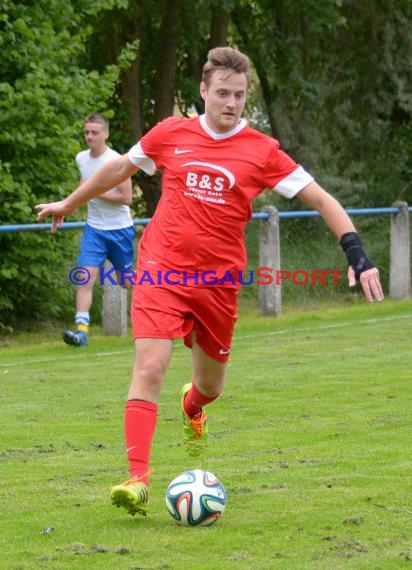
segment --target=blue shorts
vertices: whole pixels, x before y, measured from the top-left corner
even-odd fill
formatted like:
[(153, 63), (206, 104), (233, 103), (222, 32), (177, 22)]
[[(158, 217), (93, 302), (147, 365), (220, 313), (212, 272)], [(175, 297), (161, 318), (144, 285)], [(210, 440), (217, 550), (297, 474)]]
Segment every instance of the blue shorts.
[(110, 261), (116, 270), (130, 270), (133, 265), (135, 231), (133, 226), (116, 230), (98, 230), (86, 224), (80, 245), (80, 251), (78, 257), (78, 265), (84, 267), (102, 267), (106, 259)]

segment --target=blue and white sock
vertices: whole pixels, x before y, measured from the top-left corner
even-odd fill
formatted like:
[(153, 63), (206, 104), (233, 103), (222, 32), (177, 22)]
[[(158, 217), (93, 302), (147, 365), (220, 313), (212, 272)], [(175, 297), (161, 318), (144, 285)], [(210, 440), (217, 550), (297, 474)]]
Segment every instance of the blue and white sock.
[(89, 312), (79, 311), (77, 311), (75, 317), (75, 322), (78, 330), (88, 333), (89, 331), (90, 320), (90, 316)]

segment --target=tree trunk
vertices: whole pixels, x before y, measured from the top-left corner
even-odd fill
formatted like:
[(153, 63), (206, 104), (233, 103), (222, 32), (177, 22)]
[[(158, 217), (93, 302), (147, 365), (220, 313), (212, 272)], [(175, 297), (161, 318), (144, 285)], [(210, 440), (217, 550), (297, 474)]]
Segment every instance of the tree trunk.
[(141, 138), (143, 132), (141, 111), (140, 106), (140, 83), (139, 79), (140, 75), (141, 60), (140, 49), (137, 57), (130, 67), (123, 73), (123, 77), (121, 85), (122, 99), (124, 106), (129, 109), (129, 122), (128, 129), (130, 134), (131, 140), (137, 140)]
[(173, 114), (175, 99), (175, 80), (178, 42), (179, 38), (180, 20), (180, 0), (163, 0), (163, 11), (162, 20), (159, 38), (159, 52), (157, 72), (158, 72), (156, 85), (155, 100), (156, 107), (154, 124), (155, 123)]
[[(124, 131), (127, 130), (131, 140), (137, 140), (142, 136), (143, 130), (143, 122), (141, 108), (140, 91), (142, 52), (141, 44), (139, 47), (136, 59), (131, 63), (130, 67), (123, 72), (120, 87), (121, 93), (122, 105), (129, 111), (128, 116), (128, 124), (124, 126)], [(127, 41), (131, 43), (136, 40), (142, 41), (142, 22), (144, 22), (144, 6), (137, 3), (134, 11), (130, 12), (126, 18), (122, 20), (122, 24), (123, 34)]]
[(259, 43), (255, 42), (255, 38), (250, 37), (247, 31), (247, 21), (239, 11), (232, 11), (232, 17), (233, 21), (242, 40), (248, 55), (253, 61), (259, 81), (263, 99), (265, 103), (271, 129), (272, 136), (278, 140), (283, 147), (280, 134), (280, 130), (274, 110), (276, 100), (278, 96), (276, 86), (272, 87), (265, 69), (264, 63), (264, 58), (260, 57), (259, 51)]
[(218, 47), (227, 45), (227, 41), (228, 31), (230, 20), (230, 12), (223, 11), (222, 7), (213, 9), (211, 24), (210, 37), (210, 42), (209, 44), (210, 48)]

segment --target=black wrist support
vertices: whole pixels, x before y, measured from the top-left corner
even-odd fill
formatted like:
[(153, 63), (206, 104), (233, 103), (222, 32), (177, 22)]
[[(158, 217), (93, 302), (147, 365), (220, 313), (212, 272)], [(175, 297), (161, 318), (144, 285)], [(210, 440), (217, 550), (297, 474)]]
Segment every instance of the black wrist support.
[(355, 272), (355, 277), (358, 282), (361, 274), (362, 273), (367, 270), (376, 267), (368, 257), (364, 249), (360, 238), (356, 232), (348, 232), (343, 235), (340, 240), (340, 244), (347, 258), (348, 264), (352, 267)]

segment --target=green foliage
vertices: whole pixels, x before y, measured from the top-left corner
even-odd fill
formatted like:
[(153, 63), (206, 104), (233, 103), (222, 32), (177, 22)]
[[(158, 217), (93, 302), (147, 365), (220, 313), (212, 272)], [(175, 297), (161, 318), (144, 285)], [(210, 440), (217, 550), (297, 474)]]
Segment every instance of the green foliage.
[(260, 2), (240, 2), (240, 8), (233, 15), (240, 47), (249, 53), (257, 69), (262, 97), (268, 115), (272, 134), (281, 140), (283, 147), (316, 176), (317, 180), (340, 199), (346, 207), (387, 206), (399, 198), (412, 203), (412, 186), (410, 180), (410, 125), (412, 105), (410, 53), (412, 48), (410, 30), (412, 15), (411, 4), (400, 0), (389, 2), (358, 2), (354, 0), (338, 0), (271, 2), (264, 0)]
[[(71, 191), (79, 178), (73, 157), (80, 148), (82, 119), (93, 110), (104, 112), (111, 118), (111, 143), (122, 153), (156, 121), (156, 87), (160, 71), (167, 73), (175, 89), (177, 107), (184, 114), (201, 108), (198, 91), (201, 70), (211, 41), (213, 22), (230, 14), (227, 42), (247, 52), (253, 65), (253, 86), (246, 112), (251, 124), (279, 139), (284, 149), (308, 169), (325, 188), (338, 197), (345, 207), (388, 206), (399, 198), (412, 204), (412, 150), (411, 35), (412, 9), (409, 0), (374, 1), (340, 0), (215, 0), (169, 2), (120, 0), (40, 0), (33, 2), (2, 0), (0, 14), (0, 224), (34, 222), (34, 204), (59, 198)], [(67, 288), (64, 264), (75, 259), (76, 237), (67, 233), (51, 238), (47, 248), (39, 246), (38, 236), (0, 233), (3, 263), (0, 273), (0, 321), (9, 322), (36, 309), (38, 315), (62, 317), (72, 290)], [(154, 210), (158, 195), (158, 183), (142, 174), (137, 180), (143, 192), (133, 205), (137, 216)], [(32, 254), (27, 268), (46, 285), (33, 303), (31, 289), (23, 298), (16, 288), (26, 250)], [(161, 64), (165, 54), (162, 24), (166, 20), (179, 30), (176, 69), (164, 70)], [(319, 224), (288, 223), (282, 235), (291, 243), (298, 233), (306, 242), (321, 241)], [(257, 210), (265, 201), (273, 203), (281, 210), (302, 208), (299, 203), (263, 194), (256, 203)], [(361, 219), (360, 230), (374, 230), (373, 223)], [(369, 241), (386, 243), (386, 230)]]
[[(115, 65), (107, 66), (102, 73), (86, 70), (79, 66), (91, 28), (87, 23), (88, 15), (113, 6), (116, 2), (69, 2), (61, 0), (39, 0), (33, 3), (3, 2), (0, 17), (0, 47), (2, 54), (0, 62), (0, 224), (34, 223), (34, 204), (60, 199), (76, 186), (79, 177), (73, 158), (80, 149), (80, 136), (83, 119), (92, 110), (105, 111), (118, 79), (121, 67)], [(75, 257), (75, 243), (71, 234), (67, 233), (51, 238), (42, 234), (0, 234), (0, 248), (7, 253), (0, 276), (0, 321), (13, 324), (19, 318), (44, 316), (63, 317), (71, 290), (67, 288), (67, 278), (63, 271), (65, 262)], [(131, 45), (122, 54), (122, 66), (126, 66), (134, 55), (135, 47)]]
[[(343, 10), (347, 17), (347, 26), (338, 33), (329, 37), (329, 45), (332, 41), (337, 54), (333, 62), (325, 62), (325, 73), (321, 92), (325, 101), (325, 111), (321, 126), (327, 140), (330, 154), (325, 153), (320, 166), (330, 159), (335, 164), (336, 172), (357, 184), (363, 182), (365, 187), (359, 192), (353, 191), (348, 205), (359, 206), (366, 203), (370, 206), (387, 206), (397, 199), (412, 201), (412, 185), (407, 183), (403, 174), (410, 159), (404, 146), (408, 136), (403, 128), (411, 121), (412, 105), (410, 54), (412, 46), (410, 35), (411, 9), (404, 11), (402, 1), (389, 3), (381, 2), (378, 7), (371, 2), (362, 5), (355, 3), (344, 6)], [(361, 43), (357, 40), (365, 29), (371, 30)]]

